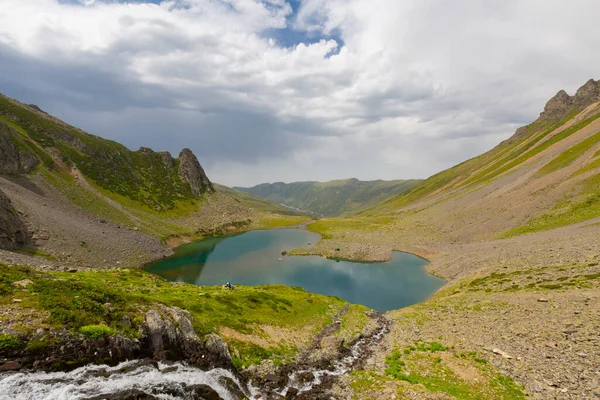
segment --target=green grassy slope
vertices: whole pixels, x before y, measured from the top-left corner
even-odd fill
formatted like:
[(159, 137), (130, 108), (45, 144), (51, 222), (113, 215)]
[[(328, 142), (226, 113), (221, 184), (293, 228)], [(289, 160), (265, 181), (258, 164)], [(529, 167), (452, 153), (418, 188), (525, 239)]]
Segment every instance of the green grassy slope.
[(76, 167), (89, 179), (102, 188), (156, 209), (175, 209), (178, 202), (189, 202), (195, 199), (189, 185), (181, 180), (178, 175), (178, 159), (173, 159), (171, 165), (164, 161), (162, 154), (148, 150), (131, 151), (119, 143), (88, 134), (82, 131), (31, 107), (19, 103), (0, 94), (0, 121), (5, 131), (10, 130), (12, 134), (12, 139), (18, 147), (29, 149), (51, 171), (66, 170)]
[(262, 211), (284, 215), (290, 215), (295, 216), (302, 215), (306, 215), (306, 214), (289, 209), (266, 199), (243, 191), (218, 184), (214, 184), (215, 188), (218, 192), (226, 194), (236, 199), (246, 206)]
[(314, 213), (320, 216), (344, 216), (351, 215), (380, 203), (409, 189), (417, 184), (420, 180), (368, 181), (360, 181), (356, 179), (348, 179), (346, 180), (337, 180), (326, 182), (306, 182), (262, 184), (249, 188), (236, 188), (238, 189), (268, 199), (272, 201)]
[[(547, 159), (534, 176), (528, 179), (532, 183), (539, 179), (545, 179), (542, 184), (550, 190), (560, 182), (569, 187), (568, 194), (557, 201), (555, 208), (544, 214), (531, 215), (530, 223), (511, 231), (510, 235), (562, 226), (592, 218), (600, 215), (596, 210), (597, 174), (600, 161), (596, 155), (589, 157), (590, 152), (598, 151), (600, 144), (600, 133), (581, 135), (583, 129), (594, 129), (600, 117), (600, 107), (592, 101), (587, 108), (583, 106), (569, 108), (559, 119), (551, 120), (541, 118), (517, 131), (515, 135), (486, 153), (432, 176), (409, 190), (371, 209), (365, 211), (362, 215), (366, 216), (400, 210), (409, 205), (420, 209), (475, 192), (509, 174), (515, 173), (532, 162), (536, 156), (550, 152), (557, 153), (553, 158)], [(581, 182), (547, 175), (560, 171), (576, 163), (581, 164), (581, 168), (571, 176), (574, 177), (585, 173), (593, 175)], [(580, 140), (573, 141), (573, 136), (582, 136)]]
[[(11, 306), (14, 320), (31, 319), (31, 315), (41, 315), (35, 321), (20, 325), (10, 338), (0, 336), (0, 351), (3, 343), (17, 349), (30, 349), (38, 338), (25, 343), (19, 338), (30, 337), (39, 328), (65, 328), (74, 334), (110, 336), (119, 333), (129, 337), (136, 337), (145, 311), (157, 304), (180, 307), (189, 311), (193, 317), (194, 330), (199, 334), (220, 333), (221, 329), (228, 328), (247, 335), (260, 335), (267, 337), (261, 326), (281, 327), (296, 331), (318, 332), (322, 327), (331, 322), (331, 317), (348, 303), (339, 298), (309, 293), (300, 288), (272, 285), (248, 287), (236, 286), (236, 290), (224, 290), (220, 287), (203, 287), (187, 284), (168, 282), (152, 274), (136, 269), (125, 269), (105, 271), (70, 273), (42, 273), (26, 267), (10, 267), (0, 263), (0, 306)], [(282, 357), (293, 356), (297, 349), (292, 344), (279, 341), (279, 345), (265, 348), (250, 342), (230, 339), (228, 344), (234, 350), (236, 366), (246, 365), (269, 358), (280, 362)], [(30, 290), (24, 291), (15, 288), (12, 283), (26, 279), (31, 281)], [(51, 346), (54, 340), (51, 336), (43, 339), (46, 346)], [(12, 302), (17, 295), (20, 302)]]

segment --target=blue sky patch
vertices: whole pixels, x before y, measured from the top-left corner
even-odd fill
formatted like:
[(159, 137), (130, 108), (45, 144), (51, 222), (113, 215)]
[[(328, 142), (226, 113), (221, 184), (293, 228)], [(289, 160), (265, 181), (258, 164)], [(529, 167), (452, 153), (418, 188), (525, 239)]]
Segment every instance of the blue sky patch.
[[(308, 45), (316, 43), (322, 40), (328, 40), (333, 39), (338, 43), (338, 47), (326, 56), (328, 57), (337, 54), (343, 46), (344, 42), (339, 31), (337, 29), (326, 35), (318, 31), (308, 31), (294, 28), (294, 22), (297, 16), (298, 10), (300, 9), (302, 0), (288, 0), (288, 4), (292, 7), (292, 12), (286, 17), (286, 28), (273, 28), (264, 30), (260, 36), (266, 39), (273, 38), (279, 47), (290, 48), (302, 43)], [(98, 2), (109, 3), (147, 3), (160, 4), (165, 0), (101, 0)], [(83, 5), (85, 0), (58, 0), (61, 4)], [(268, 7), (277, 7), (269, 3), (263, 3)], [(314, 21), (316, 25), (319, 21)]]
[(337, 54), (340, 50), (344, 43), (339, 30), (335, 29), (330, 34), (326, 35), (318, 31), (310, 31), (295, 29), (293, 26), (299, 9), (301, 5), (301, 0), (288, 0), (288, 4), (292, 7), (292, 13), (286, 17), (287, 22), (286, 27), (282, 29), (267, 29), (262, 33), (262, 37), (274, 39), (279, 46), (286, 48), (293, 47), (301, 43), (308, 45), (310, 44), (317, 43), (322, 40), (328, 40), (333, 39), (338, 43), (338, 47), (326, 57)]

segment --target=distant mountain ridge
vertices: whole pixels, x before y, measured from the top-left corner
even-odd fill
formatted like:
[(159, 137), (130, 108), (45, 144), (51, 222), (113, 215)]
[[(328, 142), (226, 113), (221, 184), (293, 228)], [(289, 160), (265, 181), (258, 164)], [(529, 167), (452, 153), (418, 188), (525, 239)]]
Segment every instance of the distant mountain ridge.
[(237, 189), (218, 184), (214, 184), (215, 188), (219, 193), (223, 193), (235, 199), (246, 206), (259, 210), (267, 212), (293, 216), (306, 215), (310, 215), (310, 213), (304, 212), (286, 207), (259, 196)]
[(342, 216), (351, 215), (385, 201), (402, 193), (418, 184), (421, 180), (361, 181), (355, 178), (322, 182), (311, 181), (287, 183), (282, 182), (266, 183), (247, 188), (241, 187), (234, 188), (264, 198), (276, 203), (302, 211), (311, 213), (320, 217)]

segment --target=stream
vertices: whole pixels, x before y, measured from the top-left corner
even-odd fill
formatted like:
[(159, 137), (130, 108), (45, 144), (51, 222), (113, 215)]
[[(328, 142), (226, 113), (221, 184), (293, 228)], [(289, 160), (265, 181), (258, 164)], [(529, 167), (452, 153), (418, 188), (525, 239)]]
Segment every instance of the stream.
[(181, 362), (171, 363), (157, 363), (150, 360), (136, 360), (124, 362), (112, 367), (105, 365), (88, 365), (69, 372), (25, 372), (0, 374), (0, 400), (151, 400), (173, 400), (177, 399), (192, 400), (202, 399), (209, 400), (225, 400), (291, 398), (317, 398), (318, 394), (326, 391), (337, 377), (349, 372), (360, 364), (369, 354), (373, 346), (377, 344), (389, 330), (389, 321), (379, 315), (380, 325), (373, 335), (361, 338), (351, 345), (346, 353), (332, 363), (330, 368), (324, 369), (311, 368), (301, 363), (283, 376), (283, 384), (280, 388), (273, 382), (263, 387), (252, 386), (252, 380), (247, 384), (231, 371), (219, 368), (205, 371)]

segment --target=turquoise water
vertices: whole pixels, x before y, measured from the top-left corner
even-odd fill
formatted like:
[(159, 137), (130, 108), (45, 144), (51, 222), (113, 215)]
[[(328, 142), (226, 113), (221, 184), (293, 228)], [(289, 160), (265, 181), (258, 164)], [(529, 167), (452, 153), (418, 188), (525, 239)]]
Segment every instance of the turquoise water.
[(278, 284), (301, 287), (310, 292), (340, 297), (352, 303), (362, 304), (378, 311), (386, 311), (400, 308), (426, 300), (445, 283), (442, 279), (427, 274), (424, 268), (426, 261), (411, 254), (394, 252), (391, 260), (384, 263), (358, 263), (325, 259), (315, 256), (281, 256), (281, 251), (310, 246), (319, 240), (319, 236), (306, 230), (294, 229), (278, 229), (263, 231), (253, 231), (234, 236), (206, 239), (176, 248), (175, 256), (161, 260), (149, 266), (146, 270), (172, 281), (181, 281), (203, 286), (207, 285), (222, 285), (229, 281), (234, 284), (247, 285)]

